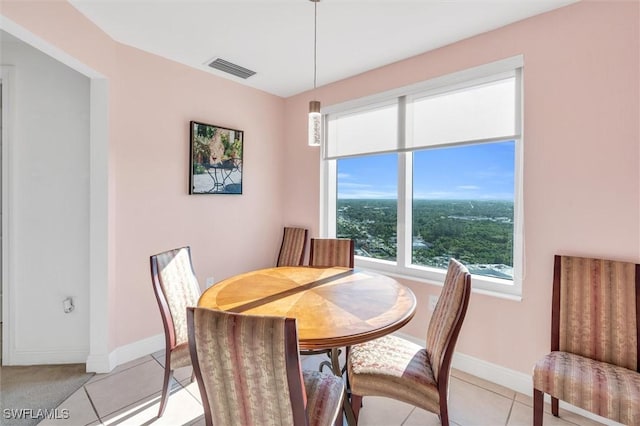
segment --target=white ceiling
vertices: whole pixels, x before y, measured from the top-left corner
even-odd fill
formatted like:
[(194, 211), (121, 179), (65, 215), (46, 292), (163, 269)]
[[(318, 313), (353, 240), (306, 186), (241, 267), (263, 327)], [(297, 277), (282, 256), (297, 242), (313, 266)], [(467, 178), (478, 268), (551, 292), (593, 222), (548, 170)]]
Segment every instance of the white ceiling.
[[(287, 97), (313, 88), (313, 50), (314, 2), (305, 0), (71, 0), (72, 5), (117, 41), (279, 96)], [(571, 0), (323, 0), (317, 4), (317, 87), (428, 51), (577, 1)], [(256, 72), (254, 76), (244, 80), (210, 68), (206, 64), (217, 56)]]

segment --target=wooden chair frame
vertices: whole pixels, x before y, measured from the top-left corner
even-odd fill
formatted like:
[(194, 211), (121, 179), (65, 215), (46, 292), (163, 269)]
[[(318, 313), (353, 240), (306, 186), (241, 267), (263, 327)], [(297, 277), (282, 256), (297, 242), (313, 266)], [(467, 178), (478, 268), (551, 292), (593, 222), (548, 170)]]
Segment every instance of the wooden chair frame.
[(471, 294), (471, 273), (466, 273), (465, 278), (463, 297), (460, 310), (455, 320), (455, 325), (450, 335), (446, 344), (438, 376), (438, 385), (440, 409), (440, 418), (443, 426), (449, 426), (448, 401), (448, 390), (450, 374), (450, 369), (456, 343), (464, 321), (468, 307)]
[[(448, 390), (450, 373), (450, 369), (456, 343), (461, 330), (468, 307), (471, 294), (471, 274), (467, 272), (464, 279), (464, 288), (460, 308), (454, 321), (454, 326), (445, 344), (445, 349), (442, 354), (440, 368), (437, 380), (439, 397), (440, 411), (440, 419), (443, 426), (449, 426), (448, 399)], [(351, 394), (351, 405), (357, 420), (362, 403), (363, 396)]]
[[(160, 311), (162, 319), (165, 337), (165, 358), (163, 386), (160, 405), (159, 409), (158, 418), (162, 416), (167, 405), (169, 394), (169, 386), (173, 373), (171, 366), (171, 351), (177, 347), (174, 322), (171, 314), (166, 296), (162, 288), (157, 259), (157, 255), (150, 256), (150, 266), (152, 281), (154, 292)], [(188, 254), (192, 273), (195, 274), (191, 258), (190, 247), (187, 246), (176, 249), (177, 251), (185, 249)], [(196, 376), (192, 374), (192, 382)]]

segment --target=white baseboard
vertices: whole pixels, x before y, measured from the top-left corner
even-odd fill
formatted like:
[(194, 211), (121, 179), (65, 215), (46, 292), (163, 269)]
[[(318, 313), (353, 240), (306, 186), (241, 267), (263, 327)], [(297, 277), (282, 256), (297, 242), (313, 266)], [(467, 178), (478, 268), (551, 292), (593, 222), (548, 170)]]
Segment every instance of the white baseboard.
[(528, 396), (533, 396), (533, 384), (532, 375), (509, 369), (459, 352), (455, 352), (452, 361), (452, 367), (456, 369), (488, 381), (508, 388)]
[[(533, 385), (532, 374), (527, 374), (517, 371), (464, 354), (455, 351), (452, 361), (452, 368), (459, 370), (482, 379), (505, 387), (531, 397), (533, 396)], [(560, 408), (564, 409), (609, 426), (625, 426), (620, 423), (602, 417), (567, 403), (560, 401)], [(422, 346), (425, 346), (425, 341), (403, 333), (396, 333), (398, 336)], [(545, 394), (545, 398), (546, 402), (550, 403), (550, 396)]]
[(77, 350), (75, 351), (15, 351), (12, 356), (10, 365), (32, 365), (55, 364), (66, 364), (85, 363), (87, 356), (87, 350)]
[(120, 365), (138, 358), (149, 355), (160, 350), (165, 350), (165, 338), (164, 333), (161, 333), (118, 348), (114, 351), (117, 365)]
[(116, 366), (116, 360), (114, 352), (106, 354), (100, 355), (89, 355), (86, 360), (86, 372), (103, 373), (108, 373), (113, 370)]
[(165, 348), (165, 339), (164, 334), (159, 334), (119, 347), (114, 350), (107, 355), (99, 356), (90, 356), (86, 358), (87, 372), (106, 373), (111, 371), (117, 366), (133, 360), (139, 358), (152, 354)]

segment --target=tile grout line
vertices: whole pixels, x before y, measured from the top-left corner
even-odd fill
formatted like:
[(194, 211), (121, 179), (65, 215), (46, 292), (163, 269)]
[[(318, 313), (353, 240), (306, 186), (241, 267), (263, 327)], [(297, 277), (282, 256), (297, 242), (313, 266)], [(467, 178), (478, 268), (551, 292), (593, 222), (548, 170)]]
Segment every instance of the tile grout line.
[(472, 386), (474, 387), (490, 393), (496, 396), (509, 400), (511, 400), (511, 404), (505, 421), (505, 426), (507, 426), (510, 419), (514, 404), (517, 397), (517, 392), (507, 389), (512, 392), (513, 392), (512, 396), (507, 396), (501, 393), (494, 390), (488, 388), (478, 383), (474, 383), (461, 377), (456, 376), (452, 374), (452, 377), (462, 382), (466, 385)]
[[(184, 385), (176, 378), (174, 374), (172, 374), (172, 380), (176, 382), (187, 394), (199, 404), (202, 405), (202, 402), (197, 399), (197, 397), (192, 394), (186, 387), (192, 383), (197, 383), (197, 381), (194, 377), (194, 380), (190, 382), (186, 385)], [(153, 360), (155, 360), (164, 370), (164, 365), (159, 362), (161, 361), (152, 354), (150, 355)], [(172, 393), (180, 391), (178, 390), (172, 392), (173, 386), (170, 386), (169, 393), (169, 397)], [(192, 369), (192, 373), (191, 377), (193, 377), (193, 371)]]
[(83, 386), (83, 390), (84, 390), (87, 397), (96, 416), (96, 417), (100, 423), (101, 424), (103, 424), (102, 420), (92, 399), (86, 387), (87, 386)]
[[(187, 388), (187, 386), (191, 385), (192, 383), (196, 383), (197, 385), (197, 379), (195, 379), (187, 384), (188, 385), (184, 385), (179, 381), (174, 378), (174, 379), (182, 389), (183, 390), (200, 405), (202, 405), (202, 402), (197, 399), (197, 397), (192, 394)], [(197, 388), (199, 392), (199, 387), (197, 387)], [(186, 380), (190, 380), (190, 377), (189, 379)]]
[[(117, 408), (110, 412), (105, 414), (105, 419), (110, 420), (109, 417), (114, 415), (132, 406), (136, 405), (136, 407), (140, 407), (143, 403), (147, 402), (147, 407), (155, 404), (154, 400), (156, 399), (155, 394), (159, 394), (157, 396), (158, 402), (161, 397), (161, 391), (157, 391), (155, 392), (132, 402), (127, 403), (127, 405)], [(157, 416), (153, 418), (157, 421)], [(101, 418), (102, 425), (104, 423)], [(123, 421), (120, 419), (119, 423)]]
[[(89, 383), (86, 384), (90, 385), (99, 382), (110, 377), (113, 377), (125, 372), (131, 369), (138, 367), (151, 361), (152, 360), (147, 360), (131, 366), (120, 371), (116, 372), (111, 372), (104, 374), (104, 376), (97, 378)], [(152, 359), (155, 360), (154, 356), (148, 355), (146, 356), (151, 356)]]
[[(116, 373), (110, 373), (99, 379), (93, 382), (87, 384), (90, 385), (96, 383), (105, 379), (109, 377), (117, 376), (122, 373), (141, 366), (150, 362), (155, 361), (160, 364), (158, 360), (151, 354), (144, 357), (150, 357), (151, 359), (131, 366)], [(134, 404), (140, 403), (146, 399), (144, 398), (154, 397), (152, 396), (159, 392), (159, 398), (161, 398), (162, 388), (158, 391), (154, 392), (147, 396), (141, 398), (135, 401), (129, 403), (123, 407), (118, 408), (111, 412), (105, 414), (105, 419)], [(101, 424), (104, 424), (104, 422), (98, 413), (96, 408), (91, 399), (85, 385), (85, 391), (98, 418)], [(174, 386), (171, 386), (169, 390), (170, 397)], [(172, 380), (181, 385), (173, 376)], [(164, 369), (162, 365), (160, 366)]]
[(452, 376), (455, 378), (465, 383), (476, 387), (492, 393), (507, 399), (513, 399), (517, 396), (517, 392), (511, 389), (505, 388), (509, 391), (514, 393), (515, 394), (511, 397), (505, 395), (496, 391), (490, 389), (481, 385), (482, 384), (477, 384), (459, 377), (455, 376)]
[(511, 401), (511, 405), (509, 410), (507, 416), (505, 423), (505, 426), (508, 426), (510, 420), (514, 407), (517, 394), (514, 393), (514, 395)]
[(400, 426), (406, 425), (405, 424), (408, 420), (411, 415), (416, 409), (415, 405), (405, 418), (400, 424)]

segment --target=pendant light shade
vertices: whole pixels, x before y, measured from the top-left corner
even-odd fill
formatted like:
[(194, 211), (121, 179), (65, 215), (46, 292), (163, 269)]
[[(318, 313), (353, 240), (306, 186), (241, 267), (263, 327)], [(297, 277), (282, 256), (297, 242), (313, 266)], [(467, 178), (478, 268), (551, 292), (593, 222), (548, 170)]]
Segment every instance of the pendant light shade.
[[(314, 100), (309, 102), (308, 129), (308, 142), (309, 146), (321, 146), (321, 141), (322, 117), (320, 111), (321, 106), (319, 101)], [(317, 60), (317, 3), (321, 0), (309, 0), (314, 3), (314, 91), (316, 88)]]
[(320, 146), (321, 142), (321, 127), (320, 101), (310, 101), (309, 106), (308, 129), (308, 142), (309, 146)]

